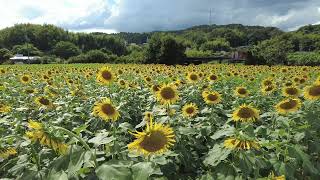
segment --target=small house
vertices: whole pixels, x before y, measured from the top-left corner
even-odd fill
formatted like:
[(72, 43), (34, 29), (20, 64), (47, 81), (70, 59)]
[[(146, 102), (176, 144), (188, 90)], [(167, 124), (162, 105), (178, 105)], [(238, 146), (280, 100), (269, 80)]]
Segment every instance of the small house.
[(15, 64), (29, 64), (38, 59), (40, 58), (37, 56), (25, 56), (21, 54), (17, 54), (13, 57), (9, 59)]

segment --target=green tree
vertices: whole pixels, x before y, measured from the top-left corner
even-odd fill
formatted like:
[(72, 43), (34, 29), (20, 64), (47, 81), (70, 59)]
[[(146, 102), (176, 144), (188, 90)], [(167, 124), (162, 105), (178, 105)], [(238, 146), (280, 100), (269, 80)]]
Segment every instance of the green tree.
[(1, 50), (0, 48), (0, 65), (2, 63), (6, 60), (8, 60), (11, 56), (12, 58), (12, 53), (7, 49), (6, 48), (2, 48)]
[(185, 57), (185, 49), (186, 49), (182, 42), (177, 41), (173, 36), (160, 34), (154, 34), (148, 42), (148, 46), (146, 50), (146, 63), (158, 63), (171, 65), (176, 64), (182, 63)]
[(57, 43), (53, 49), (53, 54), (59, 57), (66, 59), (70, 58), (70, 57), (79, 55), (81, 52), (79, 48), (74, 44), (70, 42), (61, 41)]
[(22, 54), (26, 56), (26, 55), (35, 56), (39, 56), (43, 53), (41, 51), (32, 44), (26, 43), (27, 44), (20, 45), (16, 45), (12, 48), (12, 52), (15, 54)]
[(230, 49), (230, 43), (224, 39), (223, 38), (219, 38), (212, 41), (209, 41), (203, 44), (200, 49), (204, 51), (209, 51), (213, 52), (220, 51), (229, 51)]
[(260, 43), (251, 50), (252, 55), (257, 59), (259, 65), (260, 64), (266, 64), (270, 65), (281, 64), (286, 64), (287, 62), (287, 54), (293, 51), (293, 45), (291, 41), (286, 39), (285, 39), (274, 38), (270, 40), (266, 40)]

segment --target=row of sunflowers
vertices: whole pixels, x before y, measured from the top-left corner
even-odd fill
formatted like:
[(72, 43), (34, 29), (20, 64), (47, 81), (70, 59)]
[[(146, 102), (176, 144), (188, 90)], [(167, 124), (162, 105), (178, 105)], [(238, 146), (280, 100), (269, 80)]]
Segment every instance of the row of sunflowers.
[(255, 66), (212, 64), (181, 66), (118, 64), (85, 64), (80, 65), (54, 65), (0, 66), (0, 177), (14, 179), (182, 179), (320, 179), (320, 67), (270, 66)]

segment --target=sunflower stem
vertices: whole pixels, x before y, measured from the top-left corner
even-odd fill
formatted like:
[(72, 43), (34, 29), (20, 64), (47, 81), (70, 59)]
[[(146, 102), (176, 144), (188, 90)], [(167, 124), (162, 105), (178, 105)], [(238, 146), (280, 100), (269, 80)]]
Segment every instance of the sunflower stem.
[(32, 145), (31, 148), (32, 152), (32, 156), (33, 156), (36, 162), (37, 169), (41, 180), (43, 179), (42, 176), (41, 172), (41, 168), (40, 157), (39, 158), (40, 154), (38, 155), (35, 150), (34, 147), (34, 145)]
[(114, 139), (113, 142), (113, 147), (112, 156), (112, 160), (114, 158), (116, 153), (115, 149), (116, 143), (116, 137), (115, 139), (116, 135), (116, 129), (115, 122), (112, 122), (112, 135)]
[(96, 160), (96, 154), (92, 152), (90, 147), (83, 139), (72, 132), (62, 127), (54, 126), (57, 130), (61, 130), (62, 131), (66, 134), (77, 139), (84, 147), (87, 151), (91, 152), (94, 157), (94, 160), (95, 166), (96, 168), (98, 164)]

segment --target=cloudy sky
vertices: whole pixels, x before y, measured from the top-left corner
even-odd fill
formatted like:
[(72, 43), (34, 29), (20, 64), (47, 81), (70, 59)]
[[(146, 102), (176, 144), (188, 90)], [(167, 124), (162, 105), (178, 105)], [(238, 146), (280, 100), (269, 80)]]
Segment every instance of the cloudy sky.
[(251, 25), (275, 26), (285, 30), (293, 30), (303, 25), (310, 24), (320, 24), (320, 0), (0, 0), (0, 28), (11, 26), (17, 23), (31, 23), (44, 24), (42, 23), (54, 24), (73, 31), (78, 31), (89, 32), (93, 31), (110, 32), (144, 32), (158, 30), (173, 30), (185, 28), (195, 25), (208, 24), (209, 20), (210, 8), (212, 12), (211, 22), (215, 24), (222, 24), (239, 23)]

